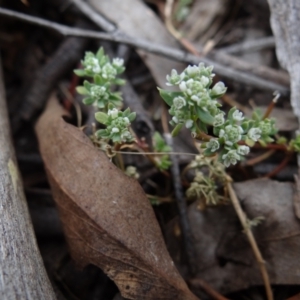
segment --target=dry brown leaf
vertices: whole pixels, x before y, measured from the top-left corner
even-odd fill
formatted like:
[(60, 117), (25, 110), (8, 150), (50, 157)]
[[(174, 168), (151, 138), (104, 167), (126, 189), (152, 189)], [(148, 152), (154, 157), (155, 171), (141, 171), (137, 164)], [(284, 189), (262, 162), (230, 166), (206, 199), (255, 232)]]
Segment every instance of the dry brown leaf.
[(54, 98), (49, 103), (46, 110), (37, 123), (36, 128), (40, 149), (56, 203), (58, 207), (71, 255), (81, 267), (91, 263), (101, 268), (118, 285), (123, 297), (131, 299), (197, 299), (189, 290), (176, 269), (166, 249), (162, 235), (153, 211), (142, 189), (137, 181), (125, 175), (110, 162), (104, 153), (95, 148), (89, 139), (77, 128), (67, 123), (62, 119), (63, 111)]
[[(224, 294), (263, 284), (253, 253), (234, 210), (231, 205), (210, 208), (204, 211), (198, 211), (196, 202), (188, 208), (188, 214), (194, 239), (197, 256), (195, 263), (198, 267), (198, 277), (206, 281), (215, 289)], [(293, 184), (286, 182), (279, 182), (267, 179), (258, 179), (234, 184), (234, 188), (249, 219), (261, 216), (265, 217), (265, 221), (252, 229), (266, 263), (270, 278), (272, 284), (292, 285), (300, 282), (299, 254), (300, 244), (300, 221), (296, 217), (293, 205)], [(180, 254), (176, 245), (176, 237), (172, 234), (177, 222), (174, 220), (167, 233), (167, 238), (170, 251), (176, 263)]]

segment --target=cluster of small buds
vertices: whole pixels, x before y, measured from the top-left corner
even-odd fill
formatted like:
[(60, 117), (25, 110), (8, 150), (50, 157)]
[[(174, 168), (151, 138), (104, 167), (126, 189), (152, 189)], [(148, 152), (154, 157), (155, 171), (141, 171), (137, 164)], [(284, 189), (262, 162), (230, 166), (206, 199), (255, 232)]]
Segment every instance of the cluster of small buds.
[(172, 70), (170, 75), (167, 75), (167, 81), (166, 85), (171, 86), (178, 86), (179, 92), (171, 92), (160, 89), (161, 96), (170, 107), (169, 113), (173, 116), (170, 125), (177, 126), (177, 130), (174, 130), (173, 135), (175, 135), (178, 131), (184, 125), (194, 133), (198, 132), (200, 128), (213, 124), (215, 115), (219, 120), (222, 113), (219, 108), (221, 105), (215, 100), (226, 92), (226, 88), (223, 82), (218, 82), (210, 89), (214, 75), (212, 72), (213, 66), (205, 67), (203, 63), (197, 65), (189, 66), (179, 75), (176, 70)]
[[(243, 113), (234, 107), (230, 110), (226, 120), (224, 112), (220, 109), (221, 105), (216, 99), (220, 97), (226, 92), (226, 87), (223, 82), (218, 82), (211, 89), (212, 81), (214, 75), (212, 66), (205, 67), (203, 63), (198, 64), (200, 65), (188, 66), (180, 75), (176, 70), (172, 70), (170, 75), (167, 75), (167, 86), (177, 86), (179, 91), (175, 92), (159, 89), (161, 96), (170, 107), (169, 112), (172, 117), (170, 124), (175, 126), (172, 135), (177, 135), (183, 125), (190, 129), (194, 137), (209, 137), (209, 141), (201, 145), (204, 149), (204, 155), (210, 156), (218, 153), (221, 162), (227, 167), (235, 164), (248, 154), (251, 146), (258, 142), (264, 145), (274, 140), (270, 137), (276, 133), (274, 124), (274, 120), (265, 118), (258, 112), (255, 111), (251, 119), (244, 118)], [(207, 136), (208, 131), (207, 126), (213, 126), (214, 137)]]
[(234, 165), (250, 152), (249, 146), (252, 146), (258, 141), (262, 143), (273, 140), (269, 136), (275, 133), (274, 122), (269, 119), (259, 119), (255, 120), (251, 119), (246, 119), (241, 112), (234, 107), (229, 112), (226, 121), (223, 113), (218, 115), (215, 120), (213, 132), (219, 138), (212, 138), (202, 146), (205, 148), (204, 154), (211, 155), (219, 151), (220, 159), (226, 167)]
[(106, 125), (106, 129), (101, 129), (96, 132), (96, 136), (99, 138), (111, 140), (115, 143), (128, 143), (133, 142), (134, 138), (129, 128), (132, 121), (136, 118), (136, 113), (134, 112), (131, 113), (129, 108), (124, 111), (119, 111), (116, 107), (108, 110), (107, 114), (103, 112), (97, 112), (95, 115), (96, 120), (102, 124)]
[(99, 48), (101, 49), (95, 54), (91, 52), (86, 52), (84, 60), (82, 62), (83, 69), (79, 69), (74, 71), (78, 76), (87, 77), (91, 77), (94, 79), (94, 83), (90, 83), (89, 81), (85, 80), (82, 86), (78, 86), (77, 89), (78, 93), (84, 95), (83, 103), (87, 105), (91, 105), (92, 104), (99, 109), (107, 108), (109, 103), (115, 107), (119, 107), (121, 105), (122, 99), (120, 94), (116, 92), (111, 92), (111, 85), (121, 85), (125, 83), (124, 79), (117, 78), (117, 75), (123, 73), (125, 69), (123, 65), (124, 63), (123, 59), (117, 58), (113, 59), (111, 62), (108, 56), (104, 54), (103, 48)]
[(204, 157), (203, 155), (197, 155), (194, 160), (192, 160), (188, 166), (188, 169), (193, 169), (195, 174), (194, 178), (186, 192), (187, 199), (197, 199), (199, 208), (204, 209), (208, 205), (216, 205), (224, 201), (224, 196), (219, 195), (217, 191), (219, 187), (224, 186), (226, 179), (226, 175), (224, 165), (220, 162), (213, 158)]
[(134, 138), (130, 130), (131, 122), (135, 119), (136, 114), (127, 109), (123, 112), (119, 110), (123, 100), (120, 93), (111, 91), (111, 85), (121, 85), (126, 82), (122, 79), (116, 77), (125, 70), (124, 65), (124, 60), (120, 58), (115, 58), (111, 61), (108, 56), (104, 54), (103, 48), (100, 48), (96, 54), (87, 51), (82, 62), (83, 69), (73, 71), (79, 76), (92, 77), (94, 82), (92, 83), (87, 80), (83, 81), (83, 86), (78, 86), (77, 89), (78, 93), (87, 96), (83, 99), (83, 103), (87, 105), (94, 105), (99, 111), (94, 115), (97, 121), (106, 126), (106, 128), (98, 130), (95, 134), (97, 139), (107, 142), (111, 139), (113, 143), (119, 143), (119, 144), (131, 142), (135, 139)]
[[(296, 139), (293, 139), (289, 142), (288, 147), (289, 150), (294, 151), (300, 153), (300, 134), (298, 133), (295, 138)], [(283, 139), (283, 143), (286, 143), (286, 139), (285, 138), (281, 138)]]
[(95, 54), (91, 52), (86, 52), (84, 59), (81, 63), (82, 63), (83, 69), (80, 69), (73, 71), (79, 76), (93, 77), (98, 74), (101, 78), (106, 79), (103, 81), (115, 80), (117, 75), (123, 73), (125, 69), (124, 66), (124, 60), (119, 58), (114, 58), (111, 63), (108, 56), (104, 54), (103, 48), (100, 48), (98, 52)]
[(133, 166), (127, 166), (125, 172), (125, 174), (132, 178), (137, 179), (140, 177), (139, 173), (137, 172), (137, 168)]

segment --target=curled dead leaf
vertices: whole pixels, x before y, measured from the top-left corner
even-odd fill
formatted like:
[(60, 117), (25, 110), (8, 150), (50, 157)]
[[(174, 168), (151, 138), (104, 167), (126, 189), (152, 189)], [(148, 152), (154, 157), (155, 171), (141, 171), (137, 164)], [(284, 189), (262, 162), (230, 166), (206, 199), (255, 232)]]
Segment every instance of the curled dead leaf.
[(70, 250), (72, 256), (81, 267), (91, 263), (101, 268), (118, 286), (123, 297), (131, 299), (175, 299), (194, 300), (198, 299), (190, 291), (174, 266), (173, 262), (168, 253), (158, 224), (153, 211), (140, 185), (133, 179), (127, 176), (114, 166), (102, 152), (95, 148), (89, 139), (78, 129), (64, 121), (62, 117), (64, 113), (56, 99), (52, 99), (37, 124), (36, 128), (41, 154), (43, 158), (49, 180), (60, 215)]

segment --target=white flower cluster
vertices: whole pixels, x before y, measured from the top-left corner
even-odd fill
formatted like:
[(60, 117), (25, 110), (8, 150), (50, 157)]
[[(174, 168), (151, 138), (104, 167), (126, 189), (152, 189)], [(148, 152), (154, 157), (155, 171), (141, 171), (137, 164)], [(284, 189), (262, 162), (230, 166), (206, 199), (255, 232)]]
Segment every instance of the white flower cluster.
[(94, 75), (99, 75), (103, 78), (107, 80), (112, 80), (116, 78), (117, 74), (119, 74), (121, 69), (123, 70), (124, 59), (117, 58), (113, 59), (112, 63), (107, 59), (102, 62), (101, 59), (91, 52), (86, 52), (84, 59), (82, 62), (84, 69), (87, 73), (91, 73), (89, 75), (93, 76)]
[[(206, 143), (206, 152), (210, 153), (214, 153), (222, 148), (222, 153), (220, 158), (226, 167), (230, 166), (231, 164), (234, 165), (246, 155), (249, 153), (250, 149), (247, 145), (239, 145), (239, 142), (249, 140), (252, 144), (260, 139), (262, 134), (262, 130), (258, 127), (254, 127), (248, 128), (248, 121), (244, 119), (243, 113), (236, 109), (237, 108), (232, 108), (228, 115), (229, 115), (228, 120), (225, 120), (224, 114), (223, 112), (215, 116), (214, 123), (215, 128), (214, 131), (219, 138), (218, 139), (214, 138), (210, 139), (210, 141)], [(265, 121), (261, 121), (267, 132), (268, 126)]]
[(133, 166), (127, 166), (125, 172), (125, 174), (132, 178), (137, 179), (140, 177), (139, 173), (137, 172), (137, 168)]
[[(214, 117), (221, 113), (218, 107), (220, 106), (215, 99), (221, 96), (226, 92), (226, 88), (223, 82), (218, 82), (211, 90), (210, 87), (214, 75), (212, 72), (213, 66), (205, 67), (203, 63), (197, 65), (189, 66), (179, 75), (176, 70), (172, 70), (170, 75), (166, 76), (168, 86), (178, 86), (181, 94), (174, 98), (169, 112), (173, 116), (171, 124), (174, 125), (181, 123), (187, 127), (195, 130), (195, 124), (191, 117), (191, 112), (198, 107), (209, 114)], [(220, 120), (220, 117), (216, 118)]]
[(97, 121), (107, 126), (105, 129), (100, 129), (95, 133), (99, 138), (112, 140), (115, 143), (122, 143), (133, 142), (134, 138), (129, 129), (132, 121), (135, 119), (137, 113), (133, 112), (131, 113), (129, 108), (124, 111), (120, 111), (116, 108), (111, 108), (113, 109), (108, 109), (108, 113), (101, 112), (97, 112), (95, 115)]
[[(221, 97), (227, 90), (223, 82), (218, 82), (211, 88), (213, 76), (213, 66), (205, 67), (202, 62), (198, 65), (188, 66), (180, 75), (176, 70), (172, 70), (170, 75), (166, 77), (168, 86), (177, 86), (179, 90), (175, 92), (159, 89), (161, 96), (170, 107), (169, 112), (172, 117), (171, 125), (175, 126), (172, 135), (177, 135), (183, 125), (190, 129), (194, 137), (209, 140), (201, 146), (204, 150), (204, 155), (210, 156), (219, 153), (219, 157), (222, 163), (227, 167), (232, 164), (235, 164), (250, 152), (250, 148), (258, 141), (263, 145), (273, 141), (271, 136), (275, 134), (274, 120), (270, 119), (266, 119), (258, 112), (254, 112), (252, 118), (248, 119), (243, 116), (243, 113), (234, 107), (228, 113), (227, 118), (224, 113), (220, 108), (221, 104), (218, 103), (217, 98)], [(208, 126), (213, 126), (213, 133), (214, 137), (208, 136), (209, 131)]]
[(119, 113), (118, 109), (114, 108), (112, 110), (108, 110), (108, 116), (110, 116), (110, 124), (107, 124), (107, 131), (112, 133), (110, 134), (115, 135), (121, 136), (120, 137), (120, 141), (123, 142), (128, 142), (132, 141), (133, 137), (129, 130), (128, 129), (131, 123), (130, 122), (129, 118), (125, 116), (119, 116), (118, 117)]

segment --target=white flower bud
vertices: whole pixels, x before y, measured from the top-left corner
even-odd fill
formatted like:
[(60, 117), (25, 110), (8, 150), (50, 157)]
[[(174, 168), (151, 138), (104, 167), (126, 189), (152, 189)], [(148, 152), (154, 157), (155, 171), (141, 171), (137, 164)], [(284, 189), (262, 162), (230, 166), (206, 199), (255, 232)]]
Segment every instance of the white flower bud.
[(178, 124), (179, 122), (178, 118), (175, 116), (173, 116), (172, 119), (174, 123)]
[(120, 67), (123, 66), (124, 62), (124, 59), (120, 58), (114, 58), (112, 62), (112, 65), (116, 67)]
[(174, 68), (173, 70), (172, 68), (171, 75), (167, 75), (166, 78), (168, 82), (165, 84), (168, 86), (178, 85), (181, 81), (183, 77), (182, 75), (185, 75), (183, 74), (181, 75), (177, 73), (177, 72)]
[(122, 132), (121, 136), (121, 140), (124, 142), (130, 141), (132, 140), (132, 136), (130, 132), (127, 130), (123, 132)]
[(191, 66), (190, 64), (186, 69), (185, 71), (188, 75), (192, 77), (198, 74), (199, 72), (199, 67), (195, 65)]
[(242, 145), (243, 146), (239, 146), (237, 150), (237, 153), (241, 155), (246, 155), (250, 152), (250, 148), (248, 146)]
[(115, 128), (112, 128), (111, 132), (112, 130), (112, 133), (118, 133), (120, 131), (117, 127), (113, 127)]
[(224, 114), (222, 113), (219, 114), (214, 117), (214, 119), (213, 126), (218, 127), (222, 126), (225, 122)]
[(228, 153), (223, 155), (222, 158), (223, 162), (226, 167), (229, 167), (231, 163), (232, 164), (234, 165), (236, 164), (239, 159), (240, 161), (240, 154), (239, 156), (236, 150), (231, 150), (229, 151), (228, 152)]
[(211, 91), (211, 94), (214, 96), (219, 96), (223, 95), (226, 91), (227, 88), (226, 88), (224, 83), (223, 82), (219, 82), (215, 84)]
[(204, 87), (206, 87), (209, 83), (210, 82), (209, 78), (205, 76), (201, 76), (200, 82), (201, 82)]
[(186, 101), (183, 97), (179, 96), (177, 98), (176, 96), (173, 100), (173, 104), (175, 109), (178, 110), (179, 110), (186, 105)]
[(184, 81), (182, 81), (179, 85), (180, 90), (183, 92), (185, 92), (187, 89), (186, 82)]
[(214, 152), (218, 150), (220, 146), (219, 142), (217, 142), (219, 141), (215, 139), (211, 139), (206, 145), (207, 148), (212, 152)]
[(128, 118), (129, 117), (124, 117), (123, 120), (124, 120), (126, 124), (130, 124), (130, 122)]
[(200, 105), (200, 101), (201, 99), (196, 95), (194, 95), (190, 98), (198, 104), (196, 105)]
[(190, 119), (188, 120), (187, 120), (185, 124), (186, 128), (191, 128), (192, 127), (194, 122), (192, 122), (194, 121)]
[(113, 117), (111, 118), (114, 119), (118, 117), (118, 109), (114, 108), (112, 110), (108, 110), (108, 116), (109, 116)]
[(248, 137), (252, 140), (256, 142), (261, 136), (262, 131), (261, 130), (260, 128), (251, 128), (248, 133)]
[(242, 121), (244, 119), (243, 114), (243, 113), (238, 110), (234, 111), (234, 112), (232, 116), (235, 121)]

